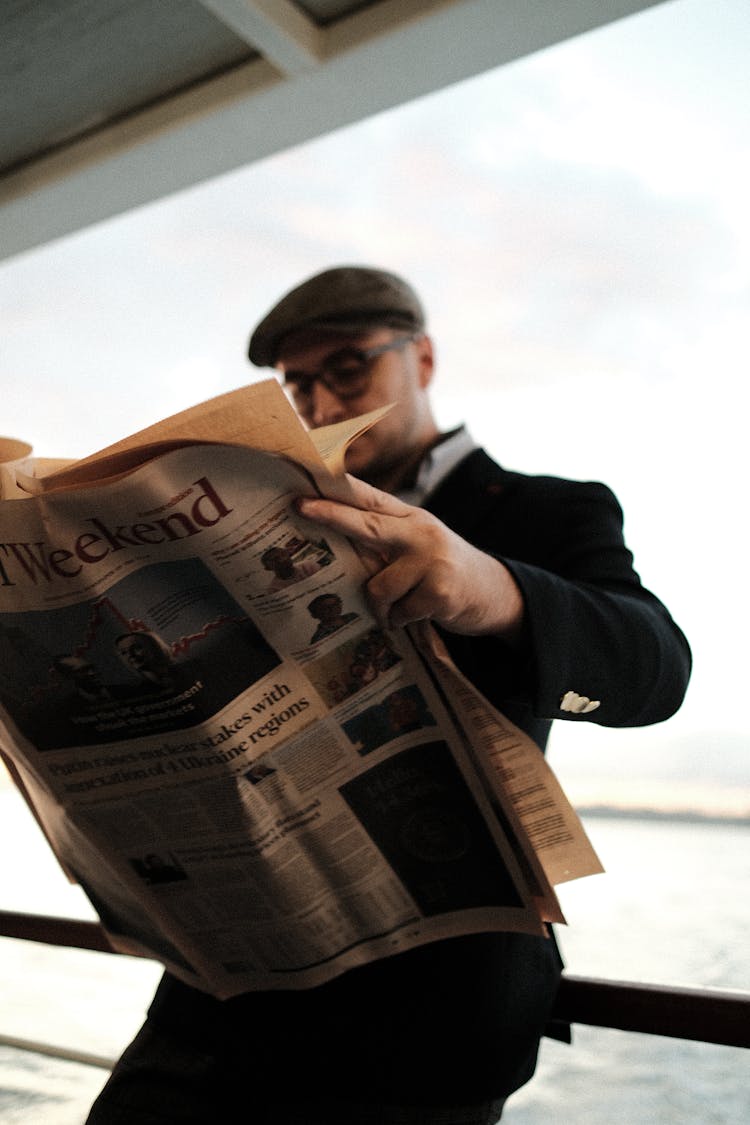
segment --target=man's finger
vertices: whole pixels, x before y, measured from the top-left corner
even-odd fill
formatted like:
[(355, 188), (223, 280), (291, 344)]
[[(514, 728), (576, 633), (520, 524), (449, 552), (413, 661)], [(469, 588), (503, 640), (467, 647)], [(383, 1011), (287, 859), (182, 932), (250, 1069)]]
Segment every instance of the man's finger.
[(372, 550), (385, 554), (384, 549), (386, 545), (395, 546), (405, 545), (408, 539), (407, 518), (410, 512), (408, 506), (399, 504), (401, 510), (388, 512), (372, 509), (364, 509), (336, 501), (318, 498), (299, 498), (296, 503), (297, 511), (304, 517), (357, 541)]
[(408, 513), (410, 507), (395, 496), (383, 491), (368, 483), (347, 473), (347, 481), (348, 481), (354, 506), (388, 515), (402, 516)]
[(297, 511), (304, 517), (327, 528), (354, 540), (372, 550), (378, 550), (385, 536), (381, 518), (377, 513), (367, 512), (339, 502), (321, 499), (312, 500), (305, 498), (297, 501)]
[(308, 516), (308, 505), (310, 513), (308, 518), (322, 520), (337, 507), (351, 507), (355, 509), (392, 516), (401, 517), (408, 515), (410, 508), (397, 498), (355, 477), (346, 476), (350, 487), (351, 503), (346, 503), (320, 498), (300, 497), (296, 504), (302, 515)]

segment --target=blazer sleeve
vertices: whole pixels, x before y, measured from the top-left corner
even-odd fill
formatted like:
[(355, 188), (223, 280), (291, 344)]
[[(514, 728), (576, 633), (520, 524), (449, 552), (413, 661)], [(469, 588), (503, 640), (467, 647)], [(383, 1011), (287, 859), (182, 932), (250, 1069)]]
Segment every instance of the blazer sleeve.
[[(568, 493), (551, 498), (555, 509), (546, 513), (548, 565), (500, 556), (521, 587), (526, 608), (532, 710), (538, 717), (590, 721), (607, 726), (642, 726), (668, 719), (683, 702), (691, 670), (691, 655), (687, 640), (661, 601), (642, 585), (624, 541), (622, 509), (611, 491), (603, 485), (559, 482), (556, 491)], [(599, 703), (597, 708), (581, 716), (561, 709), (561, 703), (569, 691)]]
[[(615, 495), (605, 485), (506, 473), (497, 504), (486, 510), (470, 539), (502, 561), (515, 576), (524, 598), (526, 612), (525, 635), (521, 651), (511, 652), (499, 638), (471, 638), (471, 646), (455, 637), (445, 638), (459, 665), (501, 711), (510, 702), (527, 710), (538, 720), (566, 719), (617, 727), (650, 725), (668, 718), (681, 706), (690, 676), (691, 658), (688, 642), (662, 602), (642, 585), (623, 537), (623, 514)], [(561, 704), (569, 691), (599, 704), (584, 715), (562, 709)]]

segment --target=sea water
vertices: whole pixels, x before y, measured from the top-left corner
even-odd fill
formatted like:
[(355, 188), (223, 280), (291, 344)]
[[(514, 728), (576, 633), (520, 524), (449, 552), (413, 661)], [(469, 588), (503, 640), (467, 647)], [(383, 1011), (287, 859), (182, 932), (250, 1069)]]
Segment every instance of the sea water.
[[(691, 987), (750, 990), (750, 950), (746, 893), (750, 871), (750, 827), (734, 824), (583, 817), (607, 873), (558, 888), (568, 925), (556, 929), (570, 974)], [(509, 1100), (503, 1119), (509, 1125), (672, 1125), (689, 1121), (705, 1125), (743, 1125), (750, 1120), (750, 1055), (743, 1050), (577, 1025), (572, 1046), (543, 1040), (536, 1078)], [(0, 1033), (115, 1058), (139, 1028), (161, 970), (147, 961), (4, 939), (0, 943)], [(82, 1125), (89, 1105), (107, 1077), (103, 1069), (0, 1046), (0, 1122), (4, 1125)], [(78, 889), (68, 886), (17, 795), (0, 787), (0, 908), (93, 918), (93, 913)]]

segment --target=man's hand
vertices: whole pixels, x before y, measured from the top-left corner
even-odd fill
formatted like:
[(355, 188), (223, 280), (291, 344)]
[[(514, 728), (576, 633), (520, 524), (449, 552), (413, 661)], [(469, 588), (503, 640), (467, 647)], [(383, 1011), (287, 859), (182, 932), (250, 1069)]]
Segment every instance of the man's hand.
[(296, 503), (301, 515), (352, 539), (367, 555), (372, 556), (379, 568), (366, 585), (374, 615), (383, 627), (395, 627), (429, 619), (450, 631), (469, 635), (499, 634), (512, 643), (520, 632), (524, 611), (523, 597), (512, 575), (503, 564), (469, 544), (430, 513), (410, 505), (355, 478), (349, 477), (356, 507), (330, 500), (303, 498)]

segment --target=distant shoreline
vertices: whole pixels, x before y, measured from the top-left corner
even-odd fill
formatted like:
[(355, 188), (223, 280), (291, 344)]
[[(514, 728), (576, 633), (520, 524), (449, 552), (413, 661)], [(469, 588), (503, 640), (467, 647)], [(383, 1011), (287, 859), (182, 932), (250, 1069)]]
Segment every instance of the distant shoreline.
[[(630, 820), (646, 820), (654, 822), (666, 822), (699, 823), (721, 825), (750, 826), (750, 813), (716, 812), (705, 812), (698, 809), (662, 809), (646, 806), (621, 806), (602, 803), (600, 804), (574, 804), (575, 811), (581, 818), (608, 818)], [(0, 763), (0, 793), (16, 790), (13, 782)]]
[(611, 818), (633, 820), (641, 820), (712, 824), (750, 826), (750, 814), (720, 813), (721, 812), (709, 813), (698, 810), (685, 809), (666, 810), (647, 807), (626, 807), (603, 804), (576, 806), (576, 813), (583, 818)]

